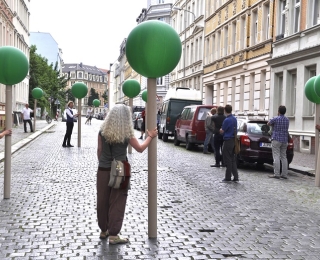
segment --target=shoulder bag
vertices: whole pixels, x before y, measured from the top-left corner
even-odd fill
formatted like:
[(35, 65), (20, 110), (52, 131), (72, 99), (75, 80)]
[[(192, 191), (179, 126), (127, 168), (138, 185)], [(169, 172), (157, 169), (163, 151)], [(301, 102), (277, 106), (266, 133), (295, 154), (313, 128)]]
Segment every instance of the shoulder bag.
[(112, 145), (110, 145), (111, 156), (113, 157), (112, 163), (111, 164), (110, 179), (108, 185), (108, 186), (113, 188), (116, 189), (130, 189), (131, 166), (127, 160), (121, 161), (115, 159), (112, 155)]

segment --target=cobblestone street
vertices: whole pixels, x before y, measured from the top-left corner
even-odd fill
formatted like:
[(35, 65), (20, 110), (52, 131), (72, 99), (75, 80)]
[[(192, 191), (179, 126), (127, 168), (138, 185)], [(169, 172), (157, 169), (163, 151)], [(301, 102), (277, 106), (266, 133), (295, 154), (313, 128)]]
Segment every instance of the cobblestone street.
[[(314, 186), (314, 177), (290, 171), (288, 180), (279, 180), (267, 178), (273, 172), (269, 167), (259, 170), (252, 166), (245, 165), (239, 169), (240, 183), (221, 183), (224, 176), (224, 168), (218, 169), (209, 167), (214, 163), (213, 155), (204, 155), (201, 148), (194, 151), (187, 151), (183, 146), (175, 147), (170, 139), (167, 144), (158, 139), (158, 239), (148, 239), (148, 212), (147, 151), (141, 154), (134, 151), (128, 155), (133, 174), (124, 223), (121, 234), (129, 237), (130, 243), (126, 245), (109, 245), (107, 240), (100, 240), (95, 210), (97, 157), (96, 152), (98, 130), (102, 121), (93, 119), (91, 125), (85, 125), (82, 118), (82, 129), (81, 148), (76, 147), (78, 127), (76, 122), (72, 138), (73, 148), (62, 148), (62, 141), (65, 131), (65, 123), (59, 122), (12, 155), (11, 199), (3, 199), (3, 162), (1, 162), (0, 183), (0, 259), (180, 259), (300, 259), (313, 260), (320, 259), (320, 189)], [(141, 134), (136, 132), (137, 138)]]

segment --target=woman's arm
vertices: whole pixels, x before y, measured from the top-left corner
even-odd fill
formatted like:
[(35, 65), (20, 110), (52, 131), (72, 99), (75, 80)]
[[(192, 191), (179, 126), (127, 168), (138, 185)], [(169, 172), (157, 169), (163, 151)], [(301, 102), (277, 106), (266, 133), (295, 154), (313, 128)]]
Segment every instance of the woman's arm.
[(158, 134), (157, 128), (155, 128), (155, 129), (151, 131), (147, 130), (146, 131), (148, 135), (148, 136), (142, 144), (140, 144), (136, 137), (131, 138), (129, 142), (132, 147), (137, 151), (141, 153), (146, 149), (151, 142), (153, 138), (155, 138)]
[(100, 134), (98, 134), (98, 144), (97, 151), (97, 155), (98, 161), (101, 155), (102, 149), (102, 139)]

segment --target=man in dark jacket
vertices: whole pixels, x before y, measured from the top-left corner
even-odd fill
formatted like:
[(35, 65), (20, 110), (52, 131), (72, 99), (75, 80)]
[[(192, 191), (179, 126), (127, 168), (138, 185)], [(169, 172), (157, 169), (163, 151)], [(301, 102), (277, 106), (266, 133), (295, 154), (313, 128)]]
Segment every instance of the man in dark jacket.
[(219, 131), (222, 126), (222, 124), (226, 117), (224, 114), (224, 107), (220, 106), (219, 106), (217, 110), (217, 114), (213, 116), (212, 117), (212, 121), (214, 122), (215, 126), (214, 139), (214, 143), (215, 157), (216, 163), (209, 166), (214, 167), (220, 167), (220, 163), (222, 164), (221, 166), (223, 166), (222, 150), (223, 142), (223, 136)]
[(212, 120), (212, 116), (216, 114), (216, 108), (212, 108), (208, 113), (205, 121), (205, 125), (206, 137), (204, 142), (203, 153), (206, 154), (210, 154), (210, 152), (208, 152), (208, 147), (209, 143), (211, 144), (211, 148), (214, 149), (213, 136), (215, 128), (214, 124)]

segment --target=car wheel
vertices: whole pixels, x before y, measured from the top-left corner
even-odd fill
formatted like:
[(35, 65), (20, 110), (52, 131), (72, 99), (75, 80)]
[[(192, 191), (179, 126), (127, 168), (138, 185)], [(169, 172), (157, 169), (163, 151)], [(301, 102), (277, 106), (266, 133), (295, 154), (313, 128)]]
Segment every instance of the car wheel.
[(264, 163), (260, 162), (257, 162), (256, 167), (259, 169), (263, 169), (264, 167)]
[(163, 132), (162, 140), (165, 142), (169, 141), (168, 140), (168, 134), (164, 133)]
[(161, 134), (159, 130), (158, 133), (158, 139), (162, 139), (163, 134), (162, 133)]
[(178, 140), (176, 132), (175, 131), (174, 138), (174, 144), (175, 146), (179, 146), (180, 145), (180, 141)]
[(188, 150), (192, 150), (193, 147), (192, 142), (191, 144), (187, 135), (186, 137), (186, 149)]

